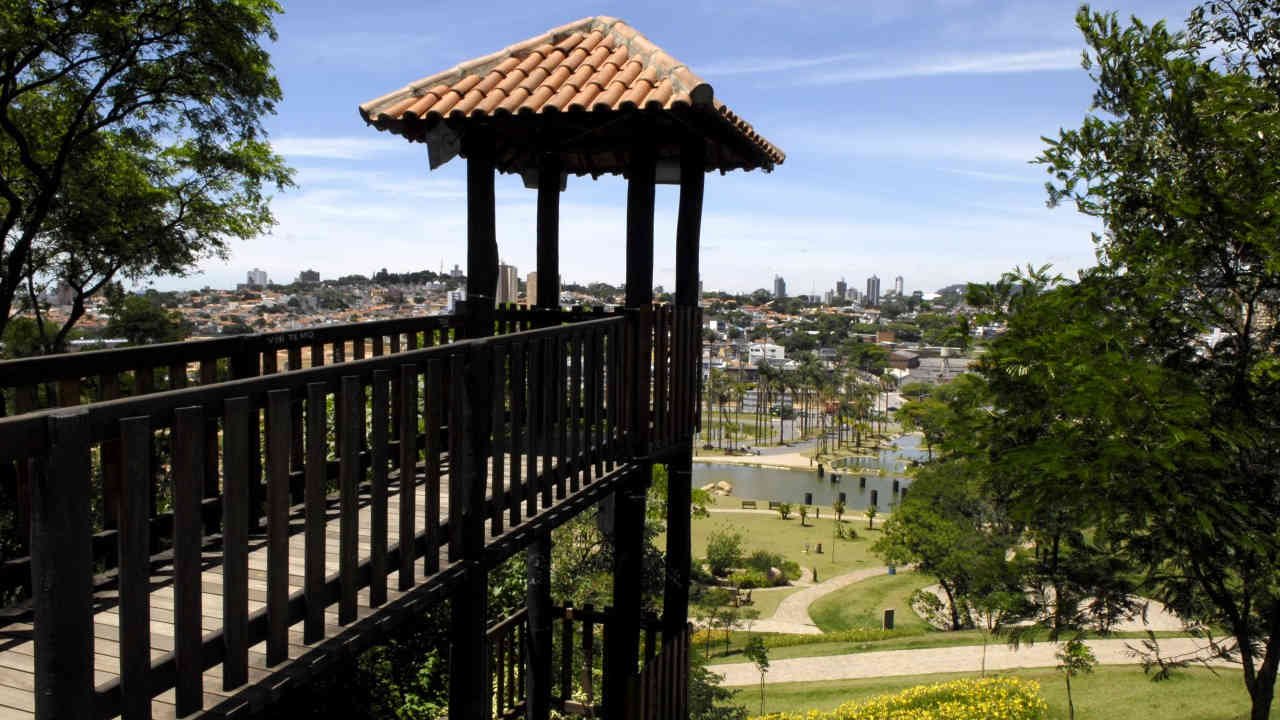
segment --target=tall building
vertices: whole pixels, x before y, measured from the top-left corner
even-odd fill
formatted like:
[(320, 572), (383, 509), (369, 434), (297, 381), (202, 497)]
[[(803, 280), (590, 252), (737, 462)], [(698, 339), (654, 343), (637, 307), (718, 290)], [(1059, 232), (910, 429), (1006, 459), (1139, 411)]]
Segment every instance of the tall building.
[(834, 296), (841, 300), (845, 299), (848, 290), (847, 283), (843, 277), (836, 283)]
[(773, 286), (773, 294), (775, 298), (783, 298), (787, 297), (786, 290), (786, 281), (780, 276), (775, 275)]
[(251, 287), (264, 287), (270, 282), (266, 271), (256, 268), (247, 272), (247, 279), (246, 284)]
[(495, 303), (500, 304), (514, 303), (518, 296), (518, 280), (517, 269), (513, 266), (501, 263), (498, 268), (498, 282), (495, 297)]
[(301, 284), (318, 283), (320, 279), (320, 275), (318, 271), (308, 269), (300, 272), (296, 281)]
[(536, 270), (528, 273), (526, 281), (526, 289), (525, 296), (527, 306), (532, 307), (536, 306), (538, 301), (538, 294), (537, 290), (538, 280), (538, 274)]
[(904, 278), (900, 275), (895, 277), (894, 282), (894, 291), (897, 296), (901, 298), (904, 294)]
[(880, 305), (880, 279), (874, 273), (871, 277), (867, 278), (866, 285), (866, 293), (864, 299), (864, 306), (873, 307)]

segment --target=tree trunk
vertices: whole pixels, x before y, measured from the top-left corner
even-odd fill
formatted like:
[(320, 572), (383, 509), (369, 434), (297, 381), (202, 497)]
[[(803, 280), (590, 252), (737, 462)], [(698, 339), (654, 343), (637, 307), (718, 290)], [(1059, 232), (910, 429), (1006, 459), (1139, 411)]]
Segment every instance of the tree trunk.
[(1070, 678), (1071, 676), (1069, 670), (1065, 675), (1067, 696), (1068, 700), (1069, 716), (1069, 720), (1074, 720), (1074, 706), (1073, 702)]
[(1266, 643), (1262, 662), (1255, 675), (1253, 685), (1249, 689), (1251, 700), (1250, 720), (1266, 720), (1270, 718), (1278, 667), (1280, 663), (1280, 639), (1273, 633)]

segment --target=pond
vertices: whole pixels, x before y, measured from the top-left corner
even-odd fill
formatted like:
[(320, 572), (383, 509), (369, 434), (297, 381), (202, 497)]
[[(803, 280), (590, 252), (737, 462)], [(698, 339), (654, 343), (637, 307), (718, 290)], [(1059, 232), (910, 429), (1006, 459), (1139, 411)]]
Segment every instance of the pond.
[[(693, 467), (693, 487), (701, 487), (709, 483), (727, 481), (733, 486), (732, 497), (799, 504), (805, 502), (805, 493), (811, 493), (813, 505), (828, 507), (844, 492), (847, 511), (851, 512), (864, 510), (874, 498), (877, 509), (886, 510), (898, 502), (901, 489), (910, 487), (911, 481), (905, 474), (909, 462), (924, 458), (918, 435), (908, 435), (896, 439), (897, 447), (880, 451), (876, 457), (854, 458), (839, 462), (819, 477), (816, 470), (798, 470), (696, 462)], [(761, 462), (768, 462), (768, 457), (762, 457)], [(733, 506), (731, 499), (726, 505)]]

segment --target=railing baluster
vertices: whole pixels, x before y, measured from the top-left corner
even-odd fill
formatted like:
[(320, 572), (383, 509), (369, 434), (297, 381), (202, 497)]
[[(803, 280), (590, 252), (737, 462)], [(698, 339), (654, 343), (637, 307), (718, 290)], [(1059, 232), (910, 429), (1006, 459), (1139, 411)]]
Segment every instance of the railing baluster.
[(465, 354), (456, 353), (450, 356), (449, 379), (449, 464), (448, 521), (449, 539), (448, 558), (450, 563), (460, 561), (463, 555), (462, 538), (462, 514), (463, 498), (466, 491), (462, 470), (461, 453), (465, 451), (462, 445), (470, 439), (463, 437), (464, 411), (463, 402), (466, 396), (465, 387)]
[(425, 457), (426, 533), (427, 545), (424, 557), (424, 573), (430, 575), (440, 570), (440, 545), (441, 451), (440, 435), (443, 421), (443, 365), (440, 359), (430, 359), (427, 363), (424, 394), (425, 434)]
[(569, 344), (571, 355), (569, 421), (569, 449), (571, 480), (571, 488), (574, 493), (579, 490), (586, 470), (585, 449), (584, 415), (582, 405), (582, 388), (583, 370), (582, 355), (584, 344), (581, 332), (575, 332), (570, 335)]
[(573, 657), (574, 651), (573, 643), (574, 631), (573, 606), (566, 602), (562, 624), (560, 675), (560, 695), (562, 702), (569, 702), (572, 698)]
[(504, 470), (506, 447), (506, 377), (507, 373), (506, 348), (501, 345), (494, 345), (492, 357), (493, 368), (492, 379), (493, 384), (492, 399), (492, 466), (491, 471), (492, 485), (491, 492), (492, 502), (491, 535), (496, 536), (503, 532), (506, 497)]
[(48, 420), (48, 454), (33, 461), (32, 568), (35, 646), (34, 650), (35, 716), (41, 720), (59, 718), (87, 718), (93, 714), (94, 671), (92, 580), (93, 567), (91, 539), (89, 434), (85, 411), (53, 415)]
[(525, 428), (526, 476), (526, 513), (530, 518), (537, 513), (539, 491), (538, 458), (540, 450), (540, 402), (542, 382), (541, 365), (541, 340), (530, 340), (527, 346), (528, 371), (527, 376), (528, 380), (524, 389), (526, 417)]
[(249, 452), (250, 418), (251, 407), (248, 397), (236, 397), (225, 400), (223, 434), (223, 611), (224, 639), (226, 650), (223, 666), (223, 689), (230, 690), (248, 681), (248, 591), (249, 480), (250, 464)]
[[(372, 398), (371, 458), (372, 470), (370, 489), (370, 530), (371, 562), (370, 607), (377, 607), (386, 602), (387, 593), (387, 532), (388, 516), (387, 480), (388, 408), (390, 371), (378, 370), (373, 373)], [(363, 344), (361, 340), (359, 354), (363, 355)]]
[(326, 477), (328, 449), (327, 444), (327, 391), (325, 382), (314, 382), (307, 385), (306, 424), (306, 451), (304, 499), (304, 596), (305, 600), (304, 641), (309, 644), (323, 639), (326, 537)]
[(358, 560), (358, 487), (360, 475), (360, 446), (364, 425), (364, 407), (361, 382), (358, 376), (343, 376), (341, 383), (340, 424), (343, 429), (339, 447), (340, 479), (339, 575), (340, 579), (339, 624), (351, 623), (356, 617), (357, 568)]
[(557, 459), (557, 485), (556, 494), (557, 500), (565, 497), (570, 489), (577, 491), (576, 480), (572, 482), (573, 488), (567, 488), (566, 483), (570, 480), (572, 469), (570, 463), (571, 413), (568, 399), (569, 373), (568, 367), (569, 353), (572, 343), (572, 334), (567, 332), (553, 342), (555, 367), (555, 402), (554, 406), (556, 434), (554, 447)]
[(584, 606), (582, 638), (583, 666), (581, 684), (585, 694), (587, 708), (594, 707), (595, 692), (593, 680), (594, 645), (594, 629), (595, 621), (594, 606), (589, 603)]
[(120, 463), (116, 467), (123, 481), (118, 540), (119, 568), (119, 619), (121, 696), (123, 700), (122, 713), (124, 720), (147, 720), (151, 717), (150, 670), (150, 532), (148, 520), (150, 496), (152, 431), (148, 417), (126, 418), (120, 422), (120, 439), (115, 445)]
[(291, 393), (288, 389), (273, 390), (268, 393), (266, 452), (266, 473), (267, 555), (267, 615), (268, 619), (267, 664), (274, 665), (288, 659), (288, 619), (289, 573), (288, 563), (289, 549), (289, 467), (291, 419)]
[(527, 493), (521, 481), (521, 473), (524, 461), (523, 453), (527, 451), (525, 443), (524, 376), (525, 345), (518, 341), (511, 344), (509, 393), (510, 401), (509, 469), (510, 503), (510, 523), (513, 527), (521, 522), (522, 504), (525, 500)]
[(553, 483), (556, 491), (555, 499), (564, 498), (564, 489), (561, 479), (561, 467), (555, 463), (558, 447), (556, 431), (557, 410), (559, 405), (555, 398), (559, 387), (559, 370), (556, 365), (558, 342), (553, 338), (543, 342), (543, 373), (540, 377), (542, 416), (541, 434), (542, 438), (543, 472), (542, 484), (543, 490), (542, 504), (544, 509), (551, 505)]
[(179, 717), (198, 711), (203, 707), (202, 659), (201, 540), (200, 502), (203, 488), (204, 452), (203, 434), (204, 424), (202, 407), (196, 406), (175, 409), (172, 435), (172, 468), (173, 480), (174, 650), (177, 672), (175, 707)]
[(416, 533), (415, 510), (417, 451), (417, 367), (411, 364), (400, 365), (399, 383), (400, 398), (399, 445), (400, 456), (399, 469), (400, 486), (399, 503), (399, 529), (400, 545), (399, 590), (405, 591), (411, 588), (414, 582), (414, 540)]

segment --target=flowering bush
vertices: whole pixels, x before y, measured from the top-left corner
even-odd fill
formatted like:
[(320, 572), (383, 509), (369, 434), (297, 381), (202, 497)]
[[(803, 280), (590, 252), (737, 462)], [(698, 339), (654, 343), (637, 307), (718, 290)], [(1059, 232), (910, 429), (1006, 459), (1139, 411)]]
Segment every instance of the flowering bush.
[(804, 714), (785, 713), (769, 715), (757, 720), (1043, 720), (1047, 715), (1048, 707), (1041, 695), (1039, 683), (1006, 677), (993, 677), (982, 679), (968, 679), (914, 687), (895, 694), (883, 695), (861, 703), (847, 703), (830, 712), (810, 711)]

